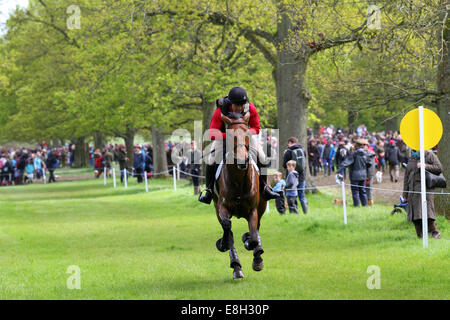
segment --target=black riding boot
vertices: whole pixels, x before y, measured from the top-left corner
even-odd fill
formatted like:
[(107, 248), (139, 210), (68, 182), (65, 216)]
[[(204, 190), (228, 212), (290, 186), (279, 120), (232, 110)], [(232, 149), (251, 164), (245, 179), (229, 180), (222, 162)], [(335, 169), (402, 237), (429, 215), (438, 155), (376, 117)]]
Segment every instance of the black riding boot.
[(260, 187), (260, 191), (262, 196), (264, 200), (268, 201), (272, 199), (275, 199), (281, 196), (277, 193), (271, 190), (271, 189), (267, 184), (267, 176), (265, 175), (260, 175), (259, 177)]
[(205, 193), (203, 196), (201, 191), (198, 201), (208, 204), (210, 204), (213, 198), (213, 192), (215, 180), (215, 176), (217, 169), (218, 165), (216, 164), (212, 164), (214, 165), (206, 165), (205, 171), (206, 183), (206, 188)]

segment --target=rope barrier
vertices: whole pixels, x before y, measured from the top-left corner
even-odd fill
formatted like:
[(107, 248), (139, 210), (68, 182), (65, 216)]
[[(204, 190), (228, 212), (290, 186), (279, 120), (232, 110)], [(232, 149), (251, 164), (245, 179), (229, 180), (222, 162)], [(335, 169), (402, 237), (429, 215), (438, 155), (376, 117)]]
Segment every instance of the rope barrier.
[(179, 172), (189, 176), (201, 178), (206, 178), (205, 176), (197, 175), (192, 174), (181, 170), (176, 168), (174, 169), (177, 170)]

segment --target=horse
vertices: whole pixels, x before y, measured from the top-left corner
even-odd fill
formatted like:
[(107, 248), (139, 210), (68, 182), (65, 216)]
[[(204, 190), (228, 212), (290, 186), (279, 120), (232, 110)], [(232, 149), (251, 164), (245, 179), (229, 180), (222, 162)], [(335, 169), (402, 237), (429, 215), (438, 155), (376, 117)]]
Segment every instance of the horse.
[(254, 271), (261, 271), (264, 266), (261, 256), (264, 252), (259, 234), (260, 222), (263, 215), (266, 209), (267, 203), (260, 195), (260, 191), (258, 172), (255, 161), (250, 160), (249, 150), (248, 117), (244, 118), (240, 115), (232, 114), (232, 118), (227, 118), (228, 129), (227, 134), (232, 134), (233, 142), (233, 153), (228, 152), (228, 156), (224, 161), (220, 175), (216, 182), (216, 189), (218, 193), (214, 192), (213, 199), (217, 217), (220, 224), (223, 230), (223, 237), (216, 241), (216, 245), (217, 249), (222, 252), (229, 251), (230, 261), (230, 266), (233, 270), (233, 279), (243, 278), (244, 276), (237, 252), (234, 246), (234, 242), (233, 233), (231, 229), (231, 219), (233, 216), (238, 218), (246, 218), (250, 230), (241, 237), (245, 247), (248, 251), (253, 250), (253, 260), (252, 267)]

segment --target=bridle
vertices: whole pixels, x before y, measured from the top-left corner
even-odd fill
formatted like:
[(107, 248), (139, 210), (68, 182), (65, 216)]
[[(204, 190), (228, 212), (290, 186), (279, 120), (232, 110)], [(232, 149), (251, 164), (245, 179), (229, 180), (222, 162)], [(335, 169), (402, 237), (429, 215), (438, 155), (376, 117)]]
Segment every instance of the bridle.
[[(245, 159), (245, 167), (246, 171), (248, 169), (249, 159), (249, 145), (248, 145), (244, 143), (238, 143), (233, 147), (235, 158), (234, 156), (235, 160), (237, 160), (236, 156), (237, 152), (237, 148), (241, 147), (245, 147), (245, 148), (247, 151), (247, 155)], [(244, 125), (248, 128), (249, 126), (247, 122), (243, 121), (236, 121), (236, 122), (229, 123), (227, 127), (229, 130), (232, 126), (237, 125)]]

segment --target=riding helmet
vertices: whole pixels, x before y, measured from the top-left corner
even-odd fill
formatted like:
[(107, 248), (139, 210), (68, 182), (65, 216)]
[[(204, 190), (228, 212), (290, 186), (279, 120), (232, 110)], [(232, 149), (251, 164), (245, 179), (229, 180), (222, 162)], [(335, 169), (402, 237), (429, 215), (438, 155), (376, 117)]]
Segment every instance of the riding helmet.
[(249, 100), (246, 92), (242, 87), (234, 87), (229, 91), (228, 98), (233, 104), (238, 105), (242, 105), (246, 104)]

